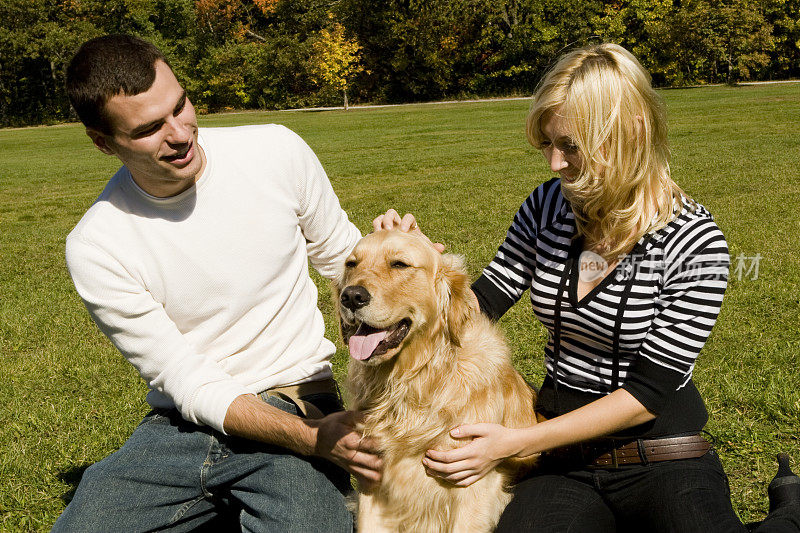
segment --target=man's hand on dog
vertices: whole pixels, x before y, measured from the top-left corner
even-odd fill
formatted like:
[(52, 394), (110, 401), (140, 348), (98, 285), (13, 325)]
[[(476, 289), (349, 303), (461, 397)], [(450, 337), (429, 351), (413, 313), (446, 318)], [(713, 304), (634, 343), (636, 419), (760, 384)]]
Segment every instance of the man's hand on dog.
[(441, 243), (434, 243), (422, 232), (413, 214), (408, 213), (401, 218), (399, 214), (396, 210), (389, 208), (385, 214), (380, 215), (373, 220), (373, 231), (379, 231), (383, 229), (390, 230), (398, 227), (401, 231), (413, 233), (419, 236), (429, 243), (440, 253), (444, 252), (445, 245)]
[(458, 439), (473, 439), (465, 446), (447, 451), (433, 450), (428, 450), (423, 460), (423, 464), (428, 474), (449, 482), (457, 486), (466, 487), (479, 480), (506, 458), (515, 455), (518, 451), (515, 447), (514, 430), (498, 424), (482, 423), (476, 424), (459, 426), (451, 431), (451, 437)]
[(363, 437), (355, 428), (359, 414), (352, 411), (343, 411), (331, 414), (319, 420), (318, 433), (316, 447), (316, 454), (329, 460), (344, 468), (356, 477), (362, 490), (366, 491), (380, 483), (383, 462), (377, 451), (376, 444), (373, 439)]

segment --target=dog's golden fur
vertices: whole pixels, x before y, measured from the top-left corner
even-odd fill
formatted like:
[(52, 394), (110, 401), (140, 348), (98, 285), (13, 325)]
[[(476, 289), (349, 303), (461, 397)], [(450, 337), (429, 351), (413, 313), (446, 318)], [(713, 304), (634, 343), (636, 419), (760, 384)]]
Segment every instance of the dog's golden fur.
[[(468, 443), (450, 438), (449, 431), (458, 425), (492, 421), (512, 428), (534, 425), (534, 393), (511, 365), (509, 350), (499, 329), (480, 313), (460, 256), (439, 253), (417, 236), (396, 230), (376, 232), (364, 238), (354, 249), (336, 289), (337, 309), (345, 343), (363, 323), (371, 326), (370, 331), (389, 329), (386, 339), (367, 360), (350, 359), (348, 383), (353, 409), (364, 411), (363, 434), (376, 438), (384, 459), (383, 481), (372, 493), (359, 495), (358, 530), (369, 533), (384, 531), (440, 532), (492, 531), (511, 495), (506, 490), (512, 472), (528, 462), (508, 461), (469, 487), (460, 488), (427, 475), (421, 462), (427, 449), (448, 450)], [(363, 287), (358, 305), (348, 301), (354, 287)], [(393, 347), (405, 330), (407, 334)]]

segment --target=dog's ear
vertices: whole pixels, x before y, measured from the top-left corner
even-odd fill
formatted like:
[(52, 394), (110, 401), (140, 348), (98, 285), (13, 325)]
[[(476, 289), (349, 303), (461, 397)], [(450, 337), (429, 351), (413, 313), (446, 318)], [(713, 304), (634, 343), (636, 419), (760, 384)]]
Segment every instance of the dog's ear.
[(439, 310), (441, 318), (444, 322), (445, 330), (451, 342), (460, 346), (461, 340), (460, 335), (466, 323), (479, 312), (476, 300), (471, 290), (469, 279), (464, 267), (464, 260), (462, 256), (450, 254), (442, 254), (436, 282)]

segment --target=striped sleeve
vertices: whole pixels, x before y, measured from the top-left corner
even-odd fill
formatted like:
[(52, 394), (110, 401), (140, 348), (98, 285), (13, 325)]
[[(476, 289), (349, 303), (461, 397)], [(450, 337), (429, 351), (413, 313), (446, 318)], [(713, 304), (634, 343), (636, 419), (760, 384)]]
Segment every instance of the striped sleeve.
[(651, 412), (659, 413), (670, 396), (690, 379), (697, 356), (708, 338), (719, 313), (727, 284), (729, 264), (728, 248), (723, 235), (706, 211), (706, 216), (694, 217), (667, 238), (665, 245), (665, 266), (662, 289), (656, 304), (656, 315), (639, 351), (640, 356), (632, 366), (624, 387)]
[(481, 277), (473, 284), (473, 290), (478, 298), (483, 312), (494, 319), (498, 318), (521, 298), (523, 294), (531, 285), (536, 259), (536, 246), (538, 229), (544, 212), (551, 212), (558, 197), (558, 180), (552, 180), (536, 188), (525, 201), (517, 212), (504, 240), (494, 258), (484, 270)]

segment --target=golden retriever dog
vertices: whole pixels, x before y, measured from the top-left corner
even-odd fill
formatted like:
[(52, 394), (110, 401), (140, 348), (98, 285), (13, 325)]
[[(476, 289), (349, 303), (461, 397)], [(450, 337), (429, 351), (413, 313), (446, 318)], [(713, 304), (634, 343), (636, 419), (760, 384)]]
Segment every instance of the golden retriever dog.
[(363, 238), (346, 261), (344, 273), (335, 289), (341, 334), (351, 353), (348, 382), (352, 408), (364, 412), (362, 433), (377, 440), (384, 462), (382, 482), (373, 492), (358, 495), (358, 529), (364, 533), (386, 531), (435, 532), (492, 531), (511, 496), (507, 489), (513, 472), (531, 461), (508, 460), (469, 487), (458, 487), (426, 474), (422, 461), (427, 449), (446, 450), (465, 445), (468, 441), (452, 439), (449, 430), (463, 424), (491, 422), (517, 428), (535, 424), (533, 391), (511, 365), (509, 350), (498, 327), (480, 313), (460, 256), (439, 253), (419, 236), (396, 230), (382, 230)]

